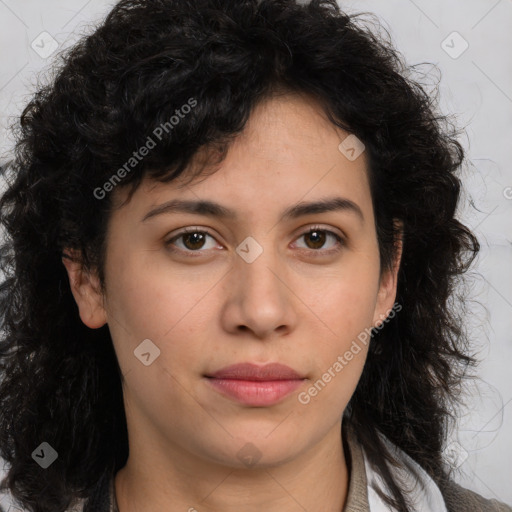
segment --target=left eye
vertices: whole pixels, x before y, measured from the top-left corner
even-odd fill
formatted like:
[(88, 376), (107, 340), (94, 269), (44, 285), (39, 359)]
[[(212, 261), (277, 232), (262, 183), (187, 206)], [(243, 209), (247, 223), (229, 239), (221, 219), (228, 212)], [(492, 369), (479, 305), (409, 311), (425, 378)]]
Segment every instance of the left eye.
[[(329, 230), (316, 227), (312, 227), (306, 232), (300, 235), (298, 239), (304, 238), (309, 241), (304, 249), (309, 249), (315, 252), (329, 253), (339, 251), (344, 241), (342, 237), (335, 233)], [(174, 251), (171, 246), (176, 245), (181, 252), (204, 252), (199, 250), (205, 248), (205, 241), (208, 236), (213, 240), (216, 240), (209, 232), (199, 229), (193, 228), (182, 231), (166, 242), (166, 246), (170, 247)], [(325, 250), (319, 251), (325, 244), (329, 237), (334, 240), (332, 248)], [(182, 247), (174, 243), (179, 240), (183, 240)], [(302, 249), (305, 247), (299, 247)]]
[(333, 248), (322, 251), (320, 252), (329, 253), (334, 252), (340, 249), (340, 246), (342, 246), (344, 241), (342, 237), (335, 233), (329, 230), (323, 229), (318, 227), (314, 227), (309, 230), (301, 235), (300, 235), (299, 239), (305, 237), (311, 241), (311, 245), (305, 248), (318, 252), (317, 250), (323, 246), (327, 238), (330, 237), (334, 239), (334, 243)]

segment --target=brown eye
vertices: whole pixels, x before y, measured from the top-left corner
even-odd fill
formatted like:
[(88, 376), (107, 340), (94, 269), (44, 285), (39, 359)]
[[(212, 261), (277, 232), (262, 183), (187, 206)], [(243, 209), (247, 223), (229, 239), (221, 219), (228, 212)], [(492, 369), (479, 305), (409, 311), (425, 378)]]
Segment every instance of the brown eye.
[[(344, 244), (344, 240), (341, 236), (334, 232), (320, 227), (313, 227), (301, 235), (298, 240), (304, 239), (305, 243), (305, 247), (298, 246), (302, 249), (308, 249), (316, 256), (324, 255), (329, 255), (340, 251)], [(329, 239), (334, 240), (329, 248), (321, 250), (326, 244)]]
[(204, 245), (205, 239), (204, 233), (200, 232), (196, 232), (192, 233), (183, 234), (182, 237), (184, 244), (188, 249), (193, 250), (200, 249)]
[(311, 241), (311, 245), (307, 245), (312, 249), (319, 249), (325, 244), (326, 236), (324, 231), (320, 230), (310, 231), (304, 235), (306, 240)]
[(216, 245), (212, 243), (211, 247), (206, 246), (209, 238), (215, 241), (212, 235), (206, 231), (195, 228), (187, 228), (164, 243), (171, 251), (192, 252), (205, 252), (200, 249), (208, 249), (212, 248)]

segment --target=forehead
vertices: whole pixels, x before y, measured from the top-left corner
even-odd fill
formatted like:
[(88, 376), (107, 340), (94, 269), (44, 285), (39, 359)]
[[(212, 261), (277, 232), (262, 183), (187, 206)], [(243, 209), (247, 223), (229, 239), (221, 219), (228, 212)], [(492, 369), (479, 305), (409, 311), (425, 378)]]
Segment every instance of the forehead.
[[(157, 205), (172, 198), (211, 199), (241, 211), (247, 216), (257, 216), (276, 207), (281, 213), (283, 204), (291, 204), (325, 197), (342, 196), (361, 204), (361, 209), (368, 209), (370, 196), (366, 157), (364, 151), (357, 159), (351, 160), (340, 149), (340, 145), (350, 134), (331, 123), (320, 104), (309, 96), (296, 94), (282, 94), (265, 99), (254, 108), (242, 132), (233, 140), (221, 162), (204, 168), (204, 173), (190, 181), (186, 174), (171, 183), (163, 183), (145, 178), (133, 196), (134, 206), (139, 210)], [(205, 149), (196, 155), (195, 161), (203, 163), (208, 153)], [(190, 168), (194, 168), (194, 160)]]

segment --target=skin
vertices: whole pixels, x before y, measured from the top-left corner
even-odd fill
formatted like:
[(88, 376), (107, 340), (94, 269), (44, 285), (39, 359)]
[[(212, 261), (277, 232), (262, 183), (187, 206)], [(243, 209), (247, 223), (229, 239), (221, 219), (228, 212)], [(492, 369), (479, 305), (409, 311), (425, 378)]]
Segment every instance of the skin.
[[(108, 324), (124, 378), (123, 384), (130, 453), (126, 466), (116, 474), (115, 486), (120, 512), (147, 510), (235, 512), (340, 511), (345, 506), (349, 477), (341, 436), (342, 414), (360, 378), (367, 353), (367, 345), (305, 406), (297, 396), (312, 386), (365, 329), (378, 325), (394, 305), (401, 245), (392, 271), (381, 273), (365, 154), (350, 162), (337, 148), (348, 134), (330, 123), (316, 101), (303, 95), (289, 94), (269, 98), (255, 108), (243, 133), (235, 140), (217, 171), (188, 185), (143, 181), (128, 204), (112, 212), (107, 236), (106, 295), (101, 294), (96, 274), (84, 271), (79, 264), (63, 259), (82, 321), (92, 329)], [(240, 404), (212, 389), (203, 375), (235, 363), (250, 361), (257, 364), (278, 361), (307, 377), (301, 387), (276, 405), (261, 408)], [(150, 209), (174, 198), (212, 200), (239, 212), (235, 221), (188, 213), (166, 213), (141, 221)], [(347, 210), (311, 214), (291, 220), (280, 220), (281, 211), (298, 203), (333, 196), (345, 197), (360, 206), (364, 219)], [(143, 339), (150, 339), (160, 350), (160, 356), (146, 367), (133, 354)], [(234, 249), (250, 235), (264, 250), (252, 263), (247, 263)], [(164, 244), (186, 226), (210, 231), (202, 244), (185, 236), (173, 241), (178, 254)], [(324, 244), (306, 234), (315, 225), (344, 237), (339, 253), (325, 254), (338, 246), (335, 238), (324, 231)], [(250, 441), (261, 458), (250, 468), (236, 454)], [(128, 191), (120, 187), (114, 191), (116, 201), (124, 200)]]

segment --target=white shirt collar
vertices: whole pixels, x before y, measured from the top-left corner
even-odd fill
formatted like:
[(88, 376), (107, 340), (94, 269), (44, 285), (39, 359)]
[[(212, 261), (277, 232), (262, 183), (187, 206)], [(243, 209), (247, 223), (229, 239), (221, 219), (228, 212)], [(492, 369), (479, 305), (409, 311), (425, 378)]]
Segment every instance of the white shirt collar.
[[(406, 469), (400, 469), (390, 466), (390, 469), (397, 483), (406, 489), (410, 490), (409, 497), (413, 507), (411, 512), (448, 512), (440, 490), (432, 478), (427, 474), (425, 470), (403, 451), (388, 440), (383, 437), (383, 440), (390, 449), (401, 461)], [(363, 452), (368, 484), (368, 500), (370, 512), (388, 512), (392, 511), (389, 505), (385, 503), (371, 485), (375, 485), (382, 489), (389, 497), (391, 494), (382, 477), (370, 465), (363, 447)]]

